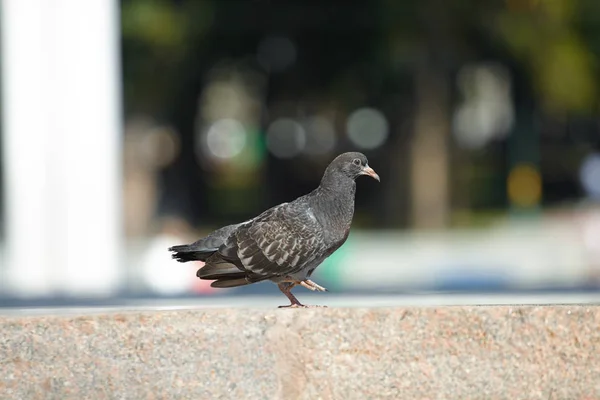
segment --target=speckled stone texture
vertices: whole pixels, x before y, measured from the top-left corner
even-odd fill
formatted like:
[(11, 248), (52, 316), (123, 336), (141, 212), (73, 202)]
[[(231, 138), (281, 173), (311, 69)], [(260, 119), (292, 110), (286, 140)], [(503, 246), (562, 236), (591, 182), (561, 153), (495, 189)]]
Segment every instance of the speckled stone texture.
[(600, 308), (587, 306), (547, 306), (543, 307), (476, 307), (266, 310), (262, 309), (221, 309), (131, 313), (78, 316), (0, 317), (0, 399), (462, 399), (567, 399), (571, 400), (600, 399)]

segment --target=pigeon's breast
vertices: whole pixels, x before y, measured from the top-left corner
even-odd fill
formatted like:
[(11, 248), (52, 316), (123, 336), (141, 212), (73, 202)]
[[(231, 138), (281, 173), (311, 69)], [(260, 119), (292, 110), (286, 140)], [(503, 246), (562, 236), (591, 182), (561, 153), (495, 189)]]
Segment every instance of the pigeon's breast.
[(331, 216), (323, 226), (324, 230), (324, 235), (330, 246), (335, 248), (335, 249), (345, 242), (349, 234), (353, 215), (352, 210), (344, 210), (344, 212), (340, 212)]

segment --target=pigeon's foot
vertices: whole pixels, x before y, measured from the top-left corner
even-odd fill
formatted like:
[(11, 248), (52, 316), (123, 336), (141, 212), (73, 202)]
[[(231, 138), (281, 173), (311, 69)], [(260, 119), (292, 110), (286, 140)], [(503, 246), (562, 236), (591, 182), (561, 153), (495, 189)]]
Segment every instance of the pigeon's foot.
[(284, 305), (277, 307), (280, 308), (309, 308), (309, 306), (298, 303), (295, 304), (285, 305)]
[(299, 284), (310, 290), (315, 291), (319, 291), (324, 292), (328, 291), (326, 288), (321, 286), (310, 280), (303, 280), (305, 281), (301, 281)]
[(277, 307), (279, 308), (327, 308), (327, 306), (317, 305), (307, 305), (301, 304), (297, 303), (299, 304), (293, 304), (282, 306)]

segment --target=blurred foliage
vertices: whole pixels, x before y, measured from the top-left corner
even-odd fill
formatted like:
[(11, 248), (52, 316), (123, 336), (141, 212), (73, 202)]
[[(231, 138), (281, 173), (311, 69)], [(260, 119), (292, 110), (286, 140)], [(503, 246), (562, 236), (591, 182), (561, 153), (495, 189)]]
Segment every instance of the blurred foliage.
[[(408, 1), (380, 0), (377, 5), (380, 24), (392, 39), (386, 47), (375, 44), (383, 62), (389, 62), (393, 69), (418, 67), (422, 58), (428, 30), (435, 29), (441, 44), (450, 46), (435, 51), (446, 52), (449, 60), (462, 57), (467, 59), (474, 49), (468, 49), (473, 32), (469, 27), (481, 26), (499, 37), (515, 57), (528, 65), (532, 82), (544, 105), (551, 110), (574, 111), (594, 111), (598, 96), (596, 83), (598, 75), (596, 60), (600, 43), (598, 36), (590, 37), (580, 32), (598, 23), (593, 14), (600, 15), (600, 7), (595, 0), (513, 0), (482, 2), (478, 0), (444, 1)], [(165, 68), (178, 62), (211, 29), (215, 15), (215, 7), (225, 6), (214, 1), (204, 0), (124, 0), (122, 8), (122, 25), (128, 66), (135, 65), (126, 75), (126, 84), (132, 80), (143, 81), (149, 74), (160, 81), (161, 71), (156, 66)], [(132, 103), (141, 102), (145, 96), (141, 94), (132, 99)], [(132, 84), (138, 89), (145, 84)], [(430, 29), (427, 22), (437, 25)]]
[(597, 75), (596, 56), (590, 50), (589, 44), (580, 33), (582, 27), (579, 23), (578, 15), (582, 10), (583, 1), (567, 0), (506, 0), (506, 7), (497, 13), (495, 28), (515, 55), (528, 64), (535, 89), (548, 111), (565, 111), (588, 112), (597, 110)]
[(166, 54), (170, 53), (181, 52), (184, 48), (183, 44), (188, 32), (188, 22), (185, 15), (181, 10), (171, 6), (167, 1), (155, 1), (135, 2), (127, 2), (123, 8), (123, 36), (128, 39), (138, 40), (154, 50), (158, 53)]
[[(597, 59), (600, 52), (600, 1), (596, 0), (371, 0), (344, 2), (309, 2), (297, 0), (122, 0), (122, 13), (125, 109), (127, 114), (146, 113), (173, 125), (182, 137), (183, 161), (164, 171), (165, 182), (189, 191), (199, 188), (190, 204), (206, 205), (202, 192), (215, 178), (201, 176), (192, 152), (194, 129), (199, 94), (210, 69), (221, 63), (255, 67), (258, 42), (268, 34), (288, 35), (298, 46), (299, 56), (295, 65), (285, 72), (268, 75), (265, 104), (267, 115), (277, 114), (280, 109), (269, 109), (274, 104), (286, 104), (303, 116), (316, 108), (333, 117), (361, 105), (367, 104), (384, 110), (390, 121), (392, 129), (387, 147), (374, 153), (384, 173), (398, 177), (381, 183), (388, 193), (378, 203), (359, 191), (357, 201), (369, 206), (377, 218), (364, 218), (370, 224), (384, 226), (406, 225), (408, 202), (404, 199), (411, 188), (398, 182), (406, 182), (410, 166), (399, 158), (408, 159), (419, 100), (419, 73), (426, 71), (441, 79), (431, 87), (447, 98), (448, 109), (443, 111), (449, 125), (457, 98), (455, 78), (463, 66), (473, 63), (496, 61), (510, 70), (517, 113), (515, 132), (522, 134), (538, 129), (542, 132), (528, 139), (526, 151), (540, 151), (544, 198), (560, 201), (581, 196), (576, 174), (582, 156), (600, 144), (596, 120), (600, 111), (598, 86), (599, 74)], [(465, 210), (505, 209), (510, 162), (510, 138), (493, 141), (481, 150), (455, 150), (451, 174), (453, 195), (454, 209), (462, 222)], [(314, 185), (307, 177), (308, 168), (299, 168), (296, 160), (283, 162), (271, 160), (266, 186), (279, 186), (280, 194), (270, 199), (271, 203), (295, 197)]]
[(187, 0), (183, 1), (161, 0), (123, 0), (121, 12), (124, 67), (125, 104), (128, 111), (160, 114), (168, 98), (164, 94), (171, 92), (179, 79), (186, 78), (180, 74), (181, 64), (187, 55), (210, 29), (213, 22), (214, 13), (212, 1)]

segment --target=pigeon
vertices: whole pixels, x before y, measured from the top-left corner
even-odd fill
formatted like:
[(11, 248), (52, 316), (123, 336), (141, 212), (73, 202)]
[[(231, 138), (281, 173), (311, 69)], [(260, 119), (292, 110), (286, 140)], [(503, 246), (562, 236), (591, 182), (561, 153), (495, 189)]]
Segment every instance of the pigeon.
[(311, 275), (322, 262), (344, 244), (348, 237), (353, 217), (356, 187), (355, 179), (364, 174), (380, 181), (378, 174), (369, 165), (365, 155), (358, 152), (347, 152), (336, 157), (326, 168), (319, 186), (311, 192), (292, 201), (276, 205), (252, 219), (236, 224), (228, 225), (217, 230), (191, 244), (173, 246), (169, 248), (174, 259), (180, 262), (201, 261), (205, 263), (197, 272), (197, 277), (204, 280), (213, 280), (210, 286), (218, 288), (231, 288), (269, 280), (277, 284), (282, 293), (288, 298), (291, 304), (279, 307), (306, 308), (290, 291), (298, 284), (312, 291), (327, 291), (327, 289), (310, 280)]

